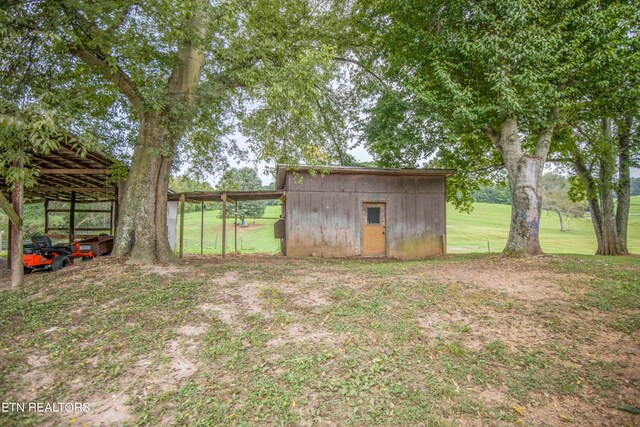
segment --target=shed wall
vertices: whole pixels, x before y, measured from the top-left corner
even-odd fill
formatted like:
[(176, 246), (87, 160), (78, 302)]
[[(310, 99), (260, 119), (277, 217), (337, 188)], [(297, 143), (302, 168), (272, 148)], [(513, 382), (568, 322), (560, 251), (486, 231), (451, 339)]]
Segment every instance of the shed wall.
[(380, 176), (345, 174), (331, 174), (324, 176), (312, 176), (307, 173), (294, 174), (288, 173), (285, 181), (286, 197), (286, 253), (290, 256), (307, 256), (340, 257), (359, 256), (361, 252), (361, 222), (363, 202), (385, 202), (387, 223), (385, 232), (387, 256), (394, 258), (413, 258), (444, 253), (446, 248), (445, 203), (445, 176)]

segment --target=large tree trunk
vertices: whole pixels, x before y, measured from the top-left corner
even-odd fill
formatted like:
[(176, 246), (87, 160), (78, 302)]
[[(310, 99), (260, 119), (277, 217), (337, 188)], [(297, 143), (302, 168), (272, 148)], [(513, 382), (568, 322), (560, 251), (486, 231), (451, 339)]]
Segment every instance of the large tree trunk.
[(146, 112), (140, 114), (139, 132), (129, 174), (125, 185), (120, 207), (116, 245), (113, 255), (123, 257), (130, 256), (129, 263), (139, 264), (165, 263), (175, 261), (175, 255), (169, 245), (166, 216), (168, 187), (172, 162), (178, 142), (181, 138), (194, 102), (193, 90), (199, 79), (204, 57), (203, 53), (194, 47), (189, 41), (185, 41), (178, 50), (174, 69), (168, 81), (168, 92), (167, 107), (161, 112)]
[(512, 210), (509, 237), (503, 253), (507, 255), (522, 256), (543, 254), (539, 242), (539, 226), (541, 210), (541, 179), (542, 159), (523, 155), (517, 160), (512, 168), (517, 171), (513, 174), (509, 174), (510, 187), (512, 198)]
[(124, 186), (119, 212), (116, 245), (113, 252), (114, 256), (123, 257), (130, 256), (129, 263), (142, 264), (151, 264), (155, 262), (169, 262), (173, 260), (173, 255), (169, 245), (166, 226), (166, 200), (168, 188), (168, 174), (175, 147), (172, 142), (166, 140), (166, 132), (162, 126), (159, 113), (143, 113), (141, 117), (138, 137), (131, 164), (129, 175)]
[(508, 256), (526, 256), (542, 254), (542, 250), (539, 242), (539, 225), (541, 213), (541, 175), (548, 151), (552, 129), (546, 129), (538, 135), (538, 141), (534, 155), (525, 154), (522, 147), (516, 118), (508, 118), (502, 121), (499, 133), (491, 129), (484, 129), (487, 135), (498, 149), (506, 167), (512, 199), (512, 212), (508, 241), (502, 253)]

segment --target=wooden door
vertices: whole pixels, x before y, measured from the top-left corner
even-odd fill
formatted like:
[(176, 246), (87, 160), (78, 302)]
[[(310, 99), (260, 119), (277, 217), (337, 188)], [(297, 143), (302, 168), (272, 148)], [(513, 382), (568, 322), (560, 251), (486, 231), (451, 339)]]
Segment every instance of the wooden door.
[(386, 256), (386, 240), (385, 236), (386, 220), (386, 203), (374, 203), (364, 202), (362, 208), (362, 256)]

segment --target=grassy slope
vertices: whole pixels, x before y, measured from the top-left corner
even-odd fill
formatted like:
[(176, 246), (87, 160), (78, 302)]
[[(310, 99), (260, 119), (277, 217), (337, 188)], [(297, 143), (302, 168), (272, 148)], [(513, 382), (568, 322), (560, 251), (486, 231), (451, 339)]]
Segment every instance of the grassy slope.
[(31, 275), (23, 288), (0, 292), (0, 401), (90, 402), (92, 411), (74, 422), (73, 414), (0, 413), (0, 425), (92, 425), (128, 422), (130, 426), (165, 425), (513, 425), (635, 425), (637, 418), (616, 408), (640, 403), (639, 370), (640, 287), (637, 282), (640, 266), (636, 257), (555, 256), (513, 261), (495, 255), (477, 254), (434, 258), (412, 262), (308, 259), (288, 259), (276, 256), (218, 257), (187, 257), (180, 267), (137, 268), (105, 257), (63, 272)]
[[(452, 253), (469, 252), (487, 252), (487, 240), (492, 252), (502, 251), (507, 238), (511, 209), (508, 205), (476, 203), (471, 214), (458, 212), (452, 206), (448, 206), (447, 215), (448, 250)], [(565, 220), (568, 231), (560, 232), (557, 214), (543, 212), (541, 222), (541, 243), (544, 250), (549, 253), (561, 253), (594, 254), (596, 247), (596, 242), (592, 224), (589, 217)], [(262, 219), (254, 221), (261, 227), (245, 229), (239, 228), (238, 245), (242, 253), (260, 252), (279, 252), (279, 243), (273, 237), (273, 224), (275, 219)], [(218, 216), (218, 211), (205, 212), (205, 253), (221, 253), (221, 220)], [(193, 212), (185, 215), (185, 252), (199, 254), (200, 212)], [(640, 196), (633, 196), (629, 228), (629, 247), (632, 253), (640, 253)], [(280, 206), (268, 206), (265, 216), (276, 219), (280, 214)], [(228, 250), (233, 250), (233, 225), (228, 225)], [(248, 224), (253, 225), (254, 220), (250, 220)]]

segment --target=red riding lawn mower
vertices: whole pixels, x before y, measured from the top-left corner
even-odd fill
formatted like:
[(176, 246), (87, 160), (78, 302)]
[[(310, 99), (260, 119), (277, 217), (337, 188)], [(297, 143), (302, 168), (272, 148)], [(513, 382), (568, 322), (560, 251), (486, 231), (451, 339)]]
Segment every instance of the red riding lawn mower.
[(53, 245), (51, 239), (47, 236), (37, 236), (32, 239), (32, 243), (24, 246), (23, 264), (25, 273), (30, 273), (37, 270), (47, 270), (56, 271), (73, 264), (73, 260), (80, 258), (83, 260), (93, 259), (94, 255), (90, 246), (82, 245), (75, 241), (69, 244), (59, 244)]

